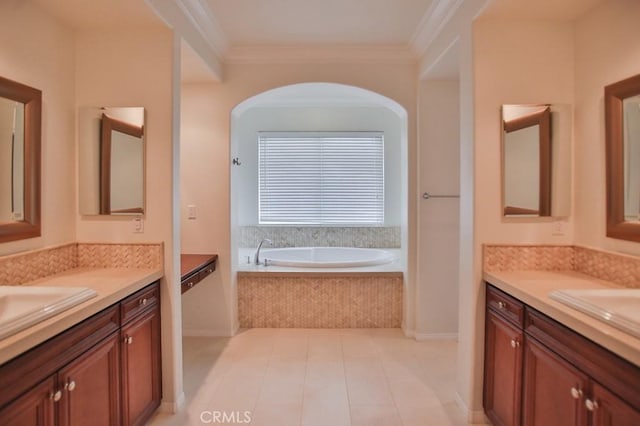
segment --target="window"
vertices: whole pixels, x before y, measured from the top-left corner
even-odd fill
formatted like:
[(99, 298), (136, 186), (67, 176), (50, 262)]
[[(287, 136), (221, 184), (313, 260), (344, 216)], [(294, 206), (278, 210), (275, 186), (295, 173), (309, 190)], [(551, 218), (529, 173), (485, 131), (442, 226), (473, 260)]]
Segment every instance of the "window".
[(384, 225), (384, 136), (382, 132), (324, 132), (320, 133), (298, 132), (260, 132), (258, 140), (259, 158), (259, 224), (349, 225)]

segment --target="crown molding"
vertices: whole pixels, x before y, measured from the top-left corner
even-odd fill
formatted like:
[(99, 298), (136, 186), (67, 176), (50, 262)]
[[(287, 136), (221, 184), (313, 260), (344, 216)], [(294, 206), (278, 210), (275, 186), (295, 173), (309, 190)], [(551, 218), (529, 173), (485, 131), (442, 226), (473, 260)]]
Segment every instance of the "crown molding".
[(195, 28), (207, 42), (213, 51), (219, 58), (223, 58), (229, 46), (228, 40), (206, 2), (202, 0), (175, 0), (176, 4)]
[(413, 51), (417, 56), (421, 57), (430, 45), (455, 14), (465, 0), (434, 0), (431, 4), (420, 22), (409, 43)]
[(383, 63), (415, 64), (419, 61), (415, 53), (409, 48), (405, 46), (362, 46), (354, 45), (350, 46), (336, 45), (318, 45), (314, 46), (232, 46), (227, 50), (223, 60), (227, 64), (302, 63)]

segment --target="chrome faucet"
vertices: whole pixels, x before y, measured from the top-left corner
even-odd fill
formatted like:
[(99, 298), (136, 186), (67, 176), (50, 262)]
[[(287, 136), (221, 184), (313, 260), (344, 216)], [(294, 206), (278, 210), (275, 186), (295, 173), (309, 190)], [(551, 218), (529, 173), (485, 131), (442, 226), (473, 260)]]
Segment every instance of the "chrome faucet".
[(254, 257), (254, 264), (256, 265), (260, 265), (261, 263), (259, 257), (260, 251), (262, 246), (265, 242), (269, 245), (273, 245), (273, 242), (269, 239), (263, 239), (259, 244), (257, 248), (257, 250)]

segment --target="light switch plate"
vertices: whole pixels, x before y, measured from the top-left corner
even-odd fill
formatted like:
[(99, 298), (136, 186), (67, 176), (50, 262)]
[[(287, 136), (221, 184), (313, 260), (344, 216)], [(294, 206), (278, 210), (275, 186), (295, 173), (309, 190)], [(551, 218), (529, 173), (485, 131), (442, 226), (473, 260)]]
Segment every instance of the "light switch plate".
[(188, 205), (187, 208), (188, 219), (196, 219), (197, 215), (196, 205)]
[(133, 232), (136, 233), (143, 233), (144, 231), (144, 222), (142, 217), (137, 217), (133, 219)]

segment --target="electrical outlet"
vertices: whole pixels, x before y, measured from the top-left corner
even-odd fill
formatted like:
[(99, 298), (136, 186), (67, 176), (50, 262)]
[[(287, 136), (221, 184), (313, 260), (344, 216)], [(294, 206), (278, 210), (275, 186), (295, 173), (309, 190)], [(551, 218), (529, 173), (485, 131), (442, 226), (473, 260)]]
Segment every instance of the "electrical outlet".
[(196, 219), (197, 215), (196, 206), (194, 205), (188, 205), (187, 207), (188, 215), (188, 219)]
[(566, 221), (559, 220), (555, 220), (552, 225), (552, 235), (555, 236), (564, 236), (566, 232)]
[(144, 222), (142, 217), (135, 217), (133, 220), (133, 232), (136, 233), (143, 233), (144, 231)]

